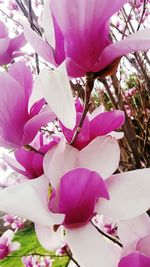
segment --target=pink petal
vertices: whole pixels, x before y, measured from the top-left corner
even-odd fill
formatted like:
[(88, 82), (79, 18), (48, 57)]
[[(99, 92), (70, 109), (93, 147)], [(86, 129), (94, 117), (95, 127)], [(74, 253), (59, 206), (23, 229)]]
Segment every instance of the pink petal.
[(23, 128), (28, 118), (28, 114), (25, 103), (24, 96), (22, 89), (16, 80), (6, 73), (0, 73), (0, 81), (1, 79), (0, 88), (0, 124), (1, 134), (2, 138), (9, 142), (14, 144), (14, 147), (20, 146), (21, 141), (23, 133)]
[(150, 258), (147, 257), (142, 254), (141, 254), (137, 252), (130, 254), (127, 256), (122, 258), (120, 262), (119, 263), (118, 267), (149, 267), (150, 265)]
[[(146, 236), (139, 240), (139, 241), (136, 248), (138, 251), (142, 253), (146, 256), (150, 258), (150, 232), (149, 230), (149, 235)], [(144, 228), (144, 225), (143, 226)]]
[(98, 136), (105, 135), (121, 127), (125, 120), (125, 116), (123, 111), (117, 110), (113, 110), (115, 111), (104, 112), (100, 114), (90, 121), (90, 135), (91, 139), (93, 139)]
[(36, 115), (40, 112), (42, 108), (46, 103), (44, 98), (43, 98), (39, 100), (33, 104), (30, 110), (30, 116), (32, 117)]
[[(65, 215), (64, 225), (67, 227), (73, 227), (76, 225), (85, 224), (93, 217), (95, 204), (98, 198), (103, 198), (110, 199), (108, 194), (107, 189), (103, 180), (98, 173), (89, 171), (88, 169), (79, 168), (81, 169), (75, 169), (68, 172), (62, 177), (60, 181), (59, 192), (59, 200), (58, 209), (56, 212), (60, 213), (64, 213)], [(56, 201), (53, 197), (52, 201)], [(50, 201), (50, 207), (51, 209), (51, 199)]]
[(96, 138), (88, 145), (83, 149), (81, 150), (79, 154), (77, 166), (90, 169), (91, 170), (98, 172), (104, 179), (108, 178), (118, 167), (120, 158), (120, 151), (118, 143), (115, 139), (107, 136), (102, 136)]
[(0, 65), (2, 65), (7, 64), (11, 62), (11, 56), (8, 54), (7, 49), (8, 49), (10, 40), (9, 37), (4, 38), (0, 39)]
[(40, 128), (50, 122), (54, 120), (56, 116), (55, 115), (55, 114), (48, 109), (43, 110), (41, 112), (27, 121), (24, 127), (24, 131), (22, 141), (22, 145), (25, 145), (31, 143), (31, 142), (34, 138)]
[(110, 196), (110, 201), (101, 200), (98, 204), (97, 209), (98, 212), (104, 215), (109, 216), (116, 220), (121, 219), (128, 219), (139, 215), (145, 212), (149, 209), (150, 203), (150, 168), (145, 169), (136, 170), (118, 174), (111, 176), (106, 182)]
[(50, 251), (55, 250), (61, 247), (64, 243), (64, 228), (61, 226), (58, 228), (56, 232), (54, 232), (53, 228), (52, 228), (37, 224), (35, 224), (35, 229), (37, 237), (39, 241), (43, 248)]
[(34, 50), (45, 60), (51, 63), (51, 64), (56, 66), (57, 65), (54, 58), (54, 52), (51, 46), (49, 45), (40, 37), (26, 24), (25, 26), (24, 24), (24, 32), (26, 40), (30, 43)]
[(79, 264), (80, 266), (89, 267), (96, 267), (100, 266), (105, 267), (115, 267), (117, 266), (113, 266), (112, 261), (110, 256), (109, 247), (106, 241), (107, 240), (104, 240), (102, 235), (98, 234), (98, 233), (94, 227), (89, 223), (83, 227), (71, 229), (66, 229), (66, 239), (69, 246), (73, 254), (73, 256)]
[(1, 21), (0, 22), (0, 39), (8, 37), (8, 30), (4, 23)]
[(4, 160), (8, 165), (9, 166), (14, 170), (19, 173), (25, 176), (26, 176), (30, 175), (29, 176), (31, 175), (27, 173), (21, 164), (18, 163), (14, 158), (10, 157), (6, 154), (4, 154), (3, 157)]
[(18, 162), (23, 166), (27, 173), (26, 172), (26, 176), (28, 176), (28, 178), (36, 178), (42, 175), (43, 173), (43, 155), (41, 155), (32, 151), (28, 151), (22, 148), (15, 151), (15, 156)]
[(8, 52), (12, 54), (14, 52), (18, 50), (25, 45), (27, 41), (26, 40), (24, 34), (25, 33), (21, 33), (21, 34), (14, 38), (10, 40), (10, 44), (9, 47)]
[(150, 221), (149, 217), (146, 213), (137, 217), (127, 220), (120, 221), (117, 232), (118, 232), (119, 238), (120, 238), (123, 245), (125, 247), (130, 244), (135, 242), (135, 241), (137, 242), (143, 237), (149, 234), (150, 232)]
[(28, 106), (29, 99), (32, 92), (33, 80), (31, 71), (29, 69), (23, 62), (19, 61), (11, 65), (8, 72), (19, 84), (25, 96), (25, 101), (27, 104)]
[(102, 52), (99, 58), (99, 63), (97, 63), (97, 68), (96, 66), (95, 71), (101, 70), (113, 62), (113, 61), (121, 56), (122, 56), (131, 52), (141, 51), (139, 50), (145, 51), (149, 49), (150, 47), (150, 29), (146, 29), (146, 30), (139, 31), (130, 35), (125, 39), (110, 45), (105, 48)]

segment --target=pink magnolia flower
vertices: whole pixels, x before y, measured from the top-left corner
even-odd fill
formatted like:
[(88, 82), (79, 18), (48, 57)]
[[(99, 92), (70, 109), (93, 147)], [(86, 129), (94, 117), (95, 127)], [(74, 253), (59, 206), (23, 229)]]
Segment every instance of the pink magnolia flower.
[(112, 63), (112, 71), (117, 65), (120, 57), (130, 52), (141, 50), (148, 50), (150, 47), (150, 31), (149, 29), (137, 32), (129, 36), (125, 39), (113, 44), (109, 37), (110, 29), (110, 17), (121, 8), (124, 4), (128, 2), (127, 0), (117, 0), (113, 1), (113, 6), (111, 0), (74, 0), (71, 5), (69, 0), (64, 0), (60, 2), (59, 0), (47, 0), (45, 2), (43, 14), (43, 25), (45, 41), (29, 28), (29, 26), (25, 26), (25, 36), (37, 53), (52, 64), (56, 66), (60, 65), (65, 59), (69, 76), (74, 77), (80, 77), (84, 75), (88, 72), (95, 72), (104, 70)]
[[(103, 262), (103, 267), (112, 266), (111, 257), (108, 257), (109, 249), (107, 242), (102, 235), (98, 235), (96, 230), (90, 222), (91, 218), (97, 213), (112, 217), (113, 220), (126, 219), (140, 215), (149, 208), (150, 181), (149, 177), (150, 173), (150, 169), (145, 169), (112, 175), (117, 168), (119, 163), (120, 151), (117, 141), (113, 138), (109, 136), (96, 137), (90, 144), (80, 151), (66, 144), (62, 138), (54, 152), (50, 150), (46, 155), (44, 159), (44, 175), (38, 178), (0, 191), (0, 209), (4, 211), (11, 212), (35, 222), (36, 233), (39, 240), (46, 249), (51, 250), (56, 247), (60, 246), (60, 242), (64, 240), (63, 235), (64, 232), (62, 226), (65, 228), (65, 239), (71, 250), (74, 256), (81, 266), (88, 267), (96, 267)], [(55, 228), (57, 232), (52, 231)], [(18, 203), (22, 203), (21, 207)]]
[(38, 129), (42, 126), (55, 119), (55, 114), (50, 110), (46, 108), (42, 109), (43, 105), (44, 105), (46, 100), (42, 99), (33, 104), (29, 111), (29, 101), (32, 91), (32, 74), (23, 62), (17, 62), (12, 65), (7, 73), (0, 73), (0, 146), (8, 148), (18, 148), (24, 145), (31, 143), (37, 133)]
[(123, 249), (120, 261), (119, 262), (118, 267), (149, 267), (150, 265), (150, 220), (148, 215), (146, 214), (142, 214), (142, 215), (132, 219), (125, 221), (120, 222), (118, 229), (119, 236), (123, 244)]
[(14, 58), (18, 56), (20, 56), (20, 48), (24, 46), (26, 43), (26, 41), (23, 33), (22, 33), (16, 37), (11, 39), (8, 34), (8, 30), (5, 25), (1, 20), (0, 23), (0, 65), (3, 65), (11, 63)]
[[(98, 108), (94, 110), (91, 114), (87, 114), (84, 121), (83, 125), (79, 134), (73, 145), (75, 147), (79, 149), (83, 148), (87, 145), (94, 139), (99, 136), (102, 136), (108, 134), (122, 126), (125, 120), (125, 116), (123, 111), (119, 110), (104, 112), (102, 110), (100, 105)], [(67, 142), (70, 143), (77, 129), (82, 116), (83, 108), (79, 100), (76, 103), (76, 124), (73, 130), (69, 129), (68, 129), (60, 123), (61, 128), (65, 137), (66, 137)]]
[(20, 244), (17, 242), (12, 242), (12, 240), (14, 236), (14, 232), (11, 230), (7, 230), (7, 231), (3, 233), (3, 234), (0, 238), (0, 260), (1, 260), (8, 256), (9, 254), (10, 253), (19, 249), (20, 248)]

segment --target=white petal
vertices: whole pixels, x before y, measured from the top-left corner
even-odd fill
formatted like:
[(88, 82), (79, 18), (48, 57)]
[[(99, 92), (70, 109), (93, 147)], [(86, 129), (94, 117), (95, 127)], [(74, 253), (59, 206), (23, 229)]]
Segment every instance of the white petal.
[(44, 35), (46, 39), (46, 40), (54, 49), (55, 45), (55, 37), (53, 21), (51, 12), (50, 7), (50, 2), (49, 0), (45, 0), (44, 3), (42, 24), (44, 31)]
[(45, 249), (50, 251), (59, 249), (60, 248), (64, 245), (64, 229), (61, 225), (55, 233), (54, 230), (52, 228), (43, 226), (38, 224), (35, 224), (35, 228), (36, 234), (38, 239), (41, 244)]
[(104, 112), (105, 110), (104, 106), (102, 105), (101, 105), (95, 109), (90, 115), (89, 113), (89, 117), (88, 115), (90, 121), (100, 114)]
[(89, 145), (88, 145), (83, 149), (80, 151), (78, 159), (78, 163), (79, 167), (83, 167), (91, 170), (96, 171), (105, 179), (109, 177), (118, 167), (120, 158), (120, 149), (117, 141), (113, 138), (109, 136), (103, 136), (95, 138)]
[(65, 142), (65, 139), (62, 139), (53, 153), (51, 150), (45, 155), (44, 160), (43, 167), (44, 165), (44, 171), (47, 177), (49, 178), (50, 182), (54, 188), (57, 188), (59, 183), (60, 179), (64, 173), (69, 171), (70, 170), (75, 168), (76, 166), (76, 159), (78, 154), (78, 150), (69, 145), (68, 146)]
[(148, 214), (145, 213), (137, 217), (132, 218), (132, 219), (120, 221), (117, 232), (118, 232), (119, 237), (124, 247), (136, 241), (137, 243), (138, 241), (138, 240), (149, 234), (150, 234), (150, 219), (148, 215)]
[(9, 246), (9, 250), (11, 251), (15, 251), (19, 249), (20, 249), (20, 243), (18, 242), (12, 242)]
[(100, 266), (105, 267), (113, 267), (112, 260), (110, 256), (109, 250), (109, 246), (100, 233), (95, 229), (93, 225), (89, 223), (86, 226), (78, 228), (70, 229), (66, 229), (66, 240), (73, 254), (73, 256), (77, 262), (78, 262), (81, 267), (96, 267)]
[(38, 86), (42, 92), (43, 96), (49, 105), (52, 110), (60, 120), (64, 126), (65, 126), (70, 129), (73, 129), (75, 125), (76, 121), (76, 114), (73, 96), (71, 90), (65, 66), (65, 62), (58, 67), (58, 68), (53, 71), (49, 71), (48, 69), (43, 70), (38, 77), (37, 80), (36, 84), (38, 84)]
[(62, 222), (64, 216), (62, 215), (58, 215), (51, 213), (48, 209), (47, 204), (48, 186), (49, 182), (44, 176), (40, 176), (42, 177), (30, 181), (24, 182), (20, 184), (14, 185), (2, 190), (0, 190), (0, 209), (1, 211), (11, 213), (23, 218), (27, 219), (32, 221), (43, 225), (48, 226)]
[(150, 206), (150, 168), (142, 169), (118, 174), (114, 175), (105, 181), (107, 186), (110, 197), (110, 201), (106, 201), (102, 198), (97, 204), (96, 210), (100, 213), (111, 217), (115, 220), (122, 219), (127, 219), (132, 218), (141, 214), (148, 210)]
[(14, 236), (14, 232), (12, 230), (8, 229), (7, 231), (3, 233), (2, 237), (4, 237), (8, 239), (8, 243), (9, 243), (13, 240)]

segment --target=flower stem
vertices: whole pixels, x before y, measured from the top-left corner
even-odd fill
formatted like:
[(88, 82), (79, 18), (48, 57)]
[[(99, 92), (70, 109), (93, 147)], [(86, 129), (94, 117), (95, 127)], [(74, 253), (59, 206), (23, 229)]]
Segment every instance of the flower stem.
[(88, 73), (86, 77), (85, 95), (85, 98), (84, 109), (78, 126), (70, 143), (70, 145), (73, 145), (75, 142), (80, 132), (84, 122), (85, 116), (86, 118), (87, 113), (89, 110), (91, 104), (90, 103), (90, 99), (91, 93), (93, 89), (95, 77), (94, 79), (94, 73)]

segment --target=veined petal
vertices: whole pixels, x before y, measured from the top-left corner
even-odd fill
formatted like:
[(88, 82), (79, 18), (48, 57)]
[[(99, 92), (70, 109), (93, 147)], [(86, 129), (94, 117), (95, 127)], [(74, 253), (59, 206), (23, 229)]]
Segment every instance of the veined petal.
[(104, 240), (102, 235), (98, 234), (98, 233), (94, 227), (89, 223), (83, 227), (71, 229), (66, 229), (66, 240), (73, 254), (73, 256), (80, 266), (89, 267), (96, 267), (100, 266), (105, 267), (117, 267), (112, 265), (112, 261), (109, 253), (109, 247), (106, 241)]
[(60, 120), (67, 128), (72, 129), (74, 128), (76, 121), (76, 114), (73, 96), (72, 95), (71, 89), (68, 78), (64, 62), (62, 65), (53, 71), (48, 71), (50, 70), (45, 69), (45, 72), (42, 72), (39, 76), (39, 82), (41, 85), (41, 89), (43, 92), (44, 97), (52, 110), (54, 111), (57, 116)]
[(97, 63), (97, 66), (95, 70), (96, 71), (100, 70), (104, 68), (110, 64), (116, 59), (122, 56), (131, 52), (141, 51), (145, 51), (149, 49), (150, 49), (150, 29), (145, 29), (147, 30), (136, 31), (138, 32), (134, 33), (123, 40), (120, 41), (112, 44), (106, 47), (102, 52), (99, 58), (99, 63)]
[(52, 228), (37, 224), (35, 224), (35, 229), (37, 237), (42, 246), (43, 247), (47, 250), (51, 251), (54, 250), (55, 250), (63, 246), (64, 244), (64, 230), (63, 226), (61, 226), (56, 230), (58, 231), (54, 232), (53, 228)]
[(23, 218), (25, 218), (32, 221), (45, 226), (50, 226), (56, 223), (56, 224), (62, 222), (64, 216), (62, 215), (58, 215), (52, 214), (48, 211), (47, 204), (48, 187), (49, 181), (44, 176), (40, 176), (42, 177), (30, 181), (24, 182), (20, 184), (14, 185), (2, 190), (0, 190), (0, 209), (1, 211), (11, 213)]
[(148, 214), (145, 213), (137, 217), (132, 218), (132, 219), (120, 221), (119, 223), (117, 233), (118, 231), (118, 235), (124, 247), (136, 241), (136, 242), (143, 237), (149, 234), (150, 234), (150, 219), (148, 215)]
[(77, 166), (98, 172), (104, 179), (108, 178), (118, 167), (120, 158), (120, 151), (118, 143), (115, 139), (109, 136), (102, 136), (94, 139), (92, 142), (79, 152), (78, 161)]
[(146, 168), (148, 169), (143, 169), (131, 171), (114, 175), (110, 177), (110, 178), (106, 180), (106, 184), (110, 195), (110, 201), (101, 200), (97, 206), (97, 211), (102, 214), (111, 217), (116, 220), (121, 219), (128, 219), (139, 215), (145, 212), (149, 209), (150, 205), (150, 168)]

